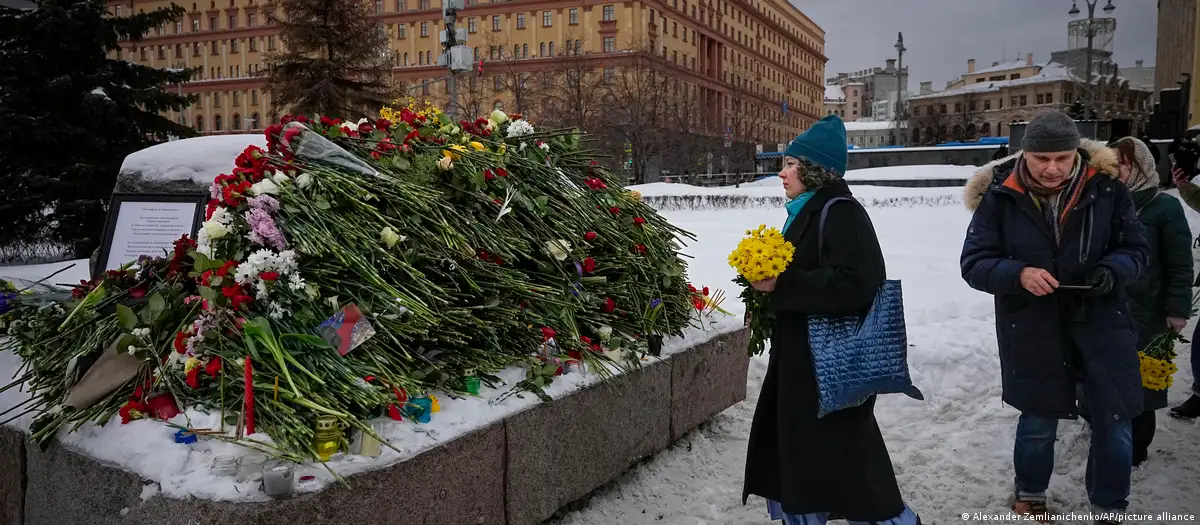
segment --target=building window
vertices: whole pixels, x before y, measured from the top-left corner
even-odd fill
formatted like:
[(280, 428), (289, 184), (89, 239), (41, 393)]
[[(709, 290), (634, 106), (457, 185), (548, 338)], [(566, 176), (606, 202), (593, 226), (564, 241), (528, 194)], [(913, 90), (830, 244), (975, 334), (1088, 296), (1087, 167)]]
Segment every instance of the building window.
[(552, 11), (543, 11), (543, 17), (542, 15), (543, 23), (543, 27), (552, 27), (552, 21), (553, 23), (552, 15)]
[(418, 65), (424, 65), (424, 52), (419, 52), (418, 55)]
[(157, 49), (157, 58), (160, 60), (165, 60), (166, 56), (165, 47), (160, 45)]
[(1054, 97), (1053, 93), (1049, 93), (1045, 95), (1045, 103), (1048, 104), (1053, 104), (1054, 102)]
[[(258, 105), (258, 89), (257, 91), (256, 89), (251, 91), (251, 105)], [(257, 115), (255, 115), (253, 119), (257, 120)]]
[(428, 0), (419, 0), (419, 9), (421, 10), (425, 10), (430, 9), (430, 1)]
[(209, 18), (210, 25), (209, 28), (210, 31), (216, 31), (218, 28), (218, 21), (217, 17), (214, 16)]
[(211, 41), (210, 44), (210, 54), (214, 56), (219, 55), (219, 51), (218, 42), (216, 41)]
[(192, 52), (193, 57), (200, 57), (201, 55), (201, 44), (198, 42), (193, 42), (193, 54)]
[(495, 14), (492, 18), (492, 31), (501, 31), (501, 17)]
[(1020, 98), (1020, 106), (1025, 107), (1023, 106), (1027, 106), (1027, 96), (1025, 95), (1021, 95)]
[(954, 113), (961, 113), (962, 111), (962, 104), (960, 103), (955, 103), (954, 108)]
[(247, 13), (247, 27), (255, 27), (257, 24), (256, 17), (256, 13)]
[(420, 35), (422, 38), (427, 37), (429, 36), (428, 27), (428, 22), (421, 22), (420, 27)]
[(1015, 74), (1011, 74), (1009, 78), (1011, 80), (1020, 79), (1021, 77), (1022, 76), (1018, 73), (1013, 73)]
[(477, 33), (477, 19), (474, 17), (470, 17), (468, 20), (468, 33)]
[(402, 65), (404, 66), (408, 66), (409, 64), (409, 54), (404, 52), (403, 56)]
[(240, 91), (233, 91), (232, 94), (232, 106), (236, 107), (240, 106)]
[(522, 45), (522, 52), (521, 54), (522, 58), (528, 58), (529, 56), (529, 46), (527, 43)]
[(213, 129), (218, 132), (222, 130), (222, 118), (219, 114), (214, 116), (214, 120)]
[(200, 31), (201, 23), (199, 19), (198, 18), (192, 20), (192, 32), (198, 32)]
[(174, 56), (177, 59), (183, 58), (183, 51), (182, 44), (177, 44), (176, 43)]
[(539, 57), (546, 57), (546, 44), (547, 43), (544, 42), (540, 43), (539, 52)]
[(183, 31), (183, 26), (182, 21), (177, 21), (174, 26), (175, 32), (175, 34), (181, 34)]
[(672, 36), (678, 38), (678, 27), (677, 22), (672, 22)]
[(615, 37), (609, 36), (603, 38), (603, 51), (607, 53), (615, 52)]
[(985, 100), (984, 103), (984, 111), (990, 111), (991, 109), (991, 100)]
[(204, 119), (202, 115), (197, 115), (195, 119), (194, 129), (198, 132), (204, 132)]
[(1036, 97), (1036, 103), (1040, 105), (1045, 103), (1044, 96), (1043, 94), (1037, 94)]
[(375, 14), (382, 14), (383, 12), (383, 0), (375, 0), (374, 5)]
[(947, 112), (947, 105), (945, 104), (940, 104), (939, 110), (940, 114), (946, 114)]
[(268, 46), (267, 44), (267, 49), (268, 51), (272, 51), (276, 49), (275, 42), (275, 38), (272, 34), (267, 37)]
[(259, 40), (255, 37), (250, 37), (248, 40), (248, 47), (250, 52), (258, 52), (257, 40)]
[(1013, 96), (1011, 97), (1010, 106), (1013, 107), (1017, 107), (1019, 103), (1019, 97), (1017, 96)]
[(516, 25), (517, 29), (525, 29), (526, 25), (525, 13), (517, 13)]
[(569, 25), (579, 25), (579, 15), (578, 8), (570, 8), (568, 13), (569, 15)]
[(237, 14), (230, 14), (228, 17), (228, 29), (235, 29), (237, 26)]
[(548, 45), (548, 49), (549, 55), (550, 56), (552, 57), (556, 55), (555, 50), (555, 42), (551, 41)]
[(602, 9), (602, 21), (611, 21), (615, 20), (615, 7), (612, 5), (604, 5)]
[(397, 25), (397, 37), (400, 39), (406, 39), (406, 24), (402, 23)]
[(422, 86), (422, 94), (427, 96), (430, 93), (428, 81), (423, 81)]
[(603, 82), (606, 84), (611, 84), (613, 80), (615, 73), (614, 68), (609, 67), (603, 69)]
[(396, 11), (399, 12), (404, 12), (408, 9), (406, 9), (406, 4), (407, 4), (406, 0), (396, 0)]
[(493, 78), (493, 90), (497, 92), (501, 91), (503, 89), (502, 80), (498, 75)]
[(231, 129), (234, 131), (240, 131), (242, 127), (242, 120), (240, 114), (234, 113), (232, 120), (232, 125)]
[(231, 39), (230, 42), (230, 52), (233, 53), (239, 53), (239, 40), (235, 39)]

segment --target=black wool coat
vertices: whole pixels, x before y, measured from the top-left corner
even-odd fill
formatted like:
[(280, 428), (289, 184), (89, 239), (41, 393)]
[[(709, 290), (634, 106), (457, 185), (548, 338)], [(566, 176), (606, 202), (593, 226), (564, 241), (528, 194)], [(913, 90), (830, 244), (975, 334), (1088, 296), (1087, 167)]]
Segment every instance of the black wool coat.
[(825, 266), (819, 266), (817, 250), (817, 226), (821, 210), (832, 197), (852, 196), (848, 186), (840, 180), (820, 190), (807, 202), (784, 234), (796, 248), (792, 263), (778, 279), (771, 306), (776, 316), (768, 367), (752, 424), (748, 448), (743, 501), (752, 494), (779, 502), (787, 514), (826, 512), (852, 521), (885, 521), (902, 513), (904, 506), (886, 446), (873, 413), (874, 396), (860, 406), (817, 418), (819, 400), (807, 329), (809, 314), (866, 314), (886, 276), (883, 256), (869, 217), (855, 202), (832, 203), (826, 219), (824, 242)]

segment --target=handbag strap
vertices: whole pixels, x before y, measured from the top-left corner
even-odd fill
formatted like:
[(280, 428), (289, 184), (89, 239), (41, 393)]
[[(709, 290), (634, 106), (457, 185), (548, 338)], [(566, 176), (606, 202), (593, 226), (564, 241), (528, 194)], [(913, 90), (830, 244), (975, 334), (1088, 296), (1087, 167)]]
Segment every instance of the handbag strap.
[[(822, 208), (819, 218), (818, 225), (818, 241), (817, 246), (819, 266), (824, 266), (823, 240), (824, 234), (824, 227), (829, 209), (831, 205), (839, 201), (847, 201), (852, 202), (865, 212), (867, 212), (856, 198), (839, 196), (833, 198), (826, 202)], [(873, 230), (873, 224), (871, 226)]]

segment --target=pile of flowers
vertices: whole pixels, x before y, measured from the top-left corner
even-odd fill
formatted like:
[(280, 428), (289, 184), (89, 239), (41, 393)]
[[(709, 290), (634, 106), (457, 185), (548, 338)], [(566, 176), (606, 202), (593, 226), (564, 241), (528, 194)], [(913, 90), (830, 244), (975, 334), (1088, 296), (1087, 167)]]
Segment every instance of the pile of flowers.
[(748, 324), (751, 329), (749, 351), (750, 355), (756, 355), (762, 352), (772, 333), (773, 315), (768, 305), (769, 295), (752, 287), (750, 283), (776, 278), (783, 272), (792, 261), (795, 249), (793, 245), (785, 239), (778, 229), (760, 225), (757, 229), (745, 231), (747, 236), (741, 240), (736, 248), (728, 257), (729, 264), (737, 270), (738, 276), (733, 281), (743, 287), (741, 298), (745, 304)]
[[(720, 294), (688, 284), (678, 241), (691, 236), (668, 223), (593, 160), (575, 132), (540, 133), (529, 121), (497, 111), (484, 118), (454, 122), (433, 107), (383, 108), (378, 118), (350, 122), (327, 116), (286, 116), (266, 129), (268, 149), (249, 147), (211, 184), (205, 220), (196, 239), (182, 238), (162, 257), (146, 257), (79, 286), (70, 300), (29, 310), (5, 344), (24, 359), (27, 367), (17, 379), (38, 394), (25, 410), (36, 413), (33, 438), (46, 444), (61, 428), (75, 429), (84, 421), (171, 419), (193, 406), (222, 413), (220, 429), (193, 429), (298, 462), (315, 457), (313, 422), (319, 416), (336, 416), (344, 425), (374, 434), (367, 421), (378, 416), (404, 420), (409, 399), (436, 390), (464, 396), (470, 376), (498, 386), (496, 372), (511, 365), (527, 367), (527, 378), (515, 387), (545, 397), (544, 388), (572, 361), (607, 376), (617, 367), (637, 367), (653, 340), (679, 334), (701, 314), (719, 309)], [(64, 406), (64, 401), (87, 364), (112, 347), (140, 363), (122, 387), (91, 405)]]

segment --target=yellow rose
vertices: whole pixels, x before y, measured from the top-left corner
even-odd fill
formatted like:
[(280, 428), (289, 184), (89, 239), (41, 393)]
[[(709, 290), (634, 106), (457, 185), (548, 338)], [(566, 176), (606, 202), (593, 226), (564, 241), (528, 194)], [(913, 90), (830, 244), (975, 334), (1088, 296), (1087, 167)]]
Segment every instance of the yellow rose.
[(472, 141), (468, 144), (477, 151), (482, 151), (486, 149), (484, 145), (479, 142), (473, 141)]

